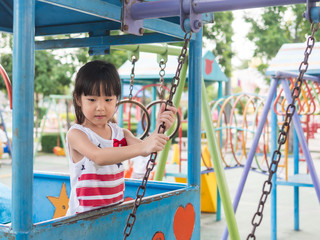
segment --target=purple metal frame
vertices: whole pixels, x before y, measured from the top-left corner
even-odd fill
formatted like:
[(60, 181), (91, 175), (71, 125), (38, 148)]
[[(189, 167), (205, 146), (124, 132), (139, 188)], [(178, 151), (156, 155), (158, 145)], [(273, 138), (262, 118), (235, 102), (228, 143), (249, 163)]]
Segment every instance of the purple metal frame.
[[(271, 106), (272, 101), (277, 88), (278, 82), (281, 81), (288, 103), (292, 100), (290, 89), (286, 80), (287, 79), (274, 78), (271, 83), (267, 99), (263, 109), (256, 133), (253, 140), (253, 143), (250, 149), (246, 163), (243, 170), (240, 182), (237, 189), (235, 197), (233, 203), (233, 208), (236, 213), (236, 211), (239, 203), (244, 187), (248, 174), (252, 164), (253, 158), (256, 152), (257, 146), (264, 126), (266, 121), (269, 110)], [(301, 123), (298, 114), (295, 112), (293, 116), (293, 122), (303, 150), (310, 173), (311, 178), (319, 201), (320, 203), (320, 183), (313, 163), (301, 125)], [(226, 227), (222, 237), (224, 240), (228, 238), (228, 230)], [(290, 77), (296, 74), (294, 73), (286, 73), (282, 72), (282, 76)], [(304, 79), (311, 79), (315, 81), (314, 77), (305, 74)], [(273, 128), (276, 129), (276, 126)]]
[[(287, 5), (303, 3), (306, 3), (306, 0), (164, 0), (145, 2), (137, 0), (124, 0), (123, 11), (123, 26), (128, 26), (129, 30), (122, 27), (123, 31), (141, 35), (141, 22), (135, 23), (136, 21), (140, 21), (144, 19), (169, 17), (176, 16), (180, 16), (180, 24), (182, 29), (186, 32), (192, 31), (197, 32), (202, 28), (202, 14), (212, 12), (226, 11), (273, 6)], [(309, 21), (312, 17), (310, 9), (320, 0), (307, 0), (307, 9), (305, 16)], [(140, 25), (137, 27), (134, 25)]]

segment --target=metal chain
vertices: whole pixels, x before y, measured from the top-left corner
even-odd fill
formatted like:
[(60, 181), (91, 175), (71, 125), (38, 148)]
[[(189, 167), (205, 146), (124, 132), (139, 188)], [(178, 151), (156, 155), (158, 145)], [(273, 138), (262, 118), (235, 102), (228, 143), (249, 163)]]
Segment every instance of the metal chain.
[(129, 92), (130, 90), (129, 95), (129, 100), (132, 100), (133, 84), (134, 84), (135, 72), (134, 74), (135, 70), (135, 63), (137, 62), (137, 58), (134, 56), (132, 56), (132, 61), (131, 59), (132, 65), (132, 67), (130, 77), (130, 83)]
[(286, 143), (289, 131), (291, 121), (294, 113), (296, 109), (295, 102), (299, 97), (301, 91), (301, 87), (303, 82), (303, 77), (309, 66), (308, 60), (311, 53), (313, 49), (315, 42), (314, 34), (319, 28), (319, 23), (312, 23), (311, 28), (311, 36), (308, 37), (307, 42), (307, 46), (304, 53), (304, 59), (301, 63), (299, 67), (299, 75), (295, 83), (295, 86), (292, 91), (292, 99), (291, 103), (287, 106), (286, 112), (285, 119), (279, 134), (278, 141), (278, 149), (274, 151), (272, 157), (272, 161), (269, 170), (269, 175), (268, 179), (264, 182), (262, 190), (262, 194), (260, 198), (258, 207), (256, 212), (253, 217), (251, 222), (253, 226), (251, 233), (248, 235), (247, 239), (256, 239), (255, 232), (257, 227), (261, 224), (263, 216), (263, 211), (267, 198), (271, 191), (272, 187), (272, 176), (276, 173), (281, 156), (281, 146)]
[(161, 59), (160, 63), (159, 64), (160, 69), (159, 73), (160, 79), (159, 78), (160, 86), (160, 99), (163, 100), (164, 98), (164, 80), (165, 72), (166, 64), (164, 60), (165, 59)]
[[(157, 151), (150, 154), (150, 158), (147, 163), (146, 171), (141, 184), (138, 188), (136, 195), (136, 197), (132, 211), (128, 217), (124, 231), (124, 240), (130, 235), (134, 224), (136, 220), (136, 214), (137, 210), (140, 205), (145, 194), (147, 182), (150, 174), (154, 167), (157, 156)], [(179, 56), (177, 69), (174, 77), (172, 81), (172, 86), (171, 86), (169, 99), (166, 102), (166, 110), (168, 105), (173, 106), (172, 100), (175, 92), (180, 81), (180, 73), (183, 65), (186, 59), (186, 55), (188, 50), (188, 45), (191, 39), (192, 32), (185, 34), (184, 39), (184, 45)], [(164, 122), (159, 126), (158, 133), (164, 133), (166, 128)]]

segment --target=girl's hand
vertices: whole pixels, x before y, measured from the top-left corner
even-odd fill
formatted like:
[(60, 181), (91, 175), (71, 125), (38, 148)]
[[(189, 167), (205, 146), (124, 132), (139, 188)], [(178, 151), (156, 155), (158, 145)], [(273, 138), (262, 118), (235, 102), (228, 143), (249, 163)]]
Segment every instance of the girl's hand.
[(167, 106), (167, 110), (165, 110), (165, 105), (167, 105), (163, 103), (161, 106), (160, 111), (158, 115), (157, 121), (157, 125), (156, 130), (160, 128), (159, 127), (164, 121), (166, 129), (167, 130), (174, 124), (176, 116), (177, 110), (178, 109), (174, 106)]
[(164, 134), (156, 133), (158, 132), (153, 132), (151, 135), (142, 142), (142, 149), (144, 150), (144, 154), (142, 156), (146, 157), (147, 156), (154, 152), (157, 152), (163, 150), (166, 144), (169, 139), (169, 137)]

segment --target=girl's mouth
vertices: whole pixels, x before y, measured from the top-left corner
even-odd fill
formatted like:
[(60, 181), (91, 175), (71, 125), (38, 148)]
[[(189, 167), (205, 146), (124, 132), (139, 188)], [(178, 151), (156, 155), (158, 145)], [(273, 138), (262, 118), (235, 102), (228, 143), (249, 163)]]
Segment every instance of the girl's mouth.
[(100, 120), (101, 119), (102, 119), (106, 116), (102, 115), (96, 115), (95, 117)]

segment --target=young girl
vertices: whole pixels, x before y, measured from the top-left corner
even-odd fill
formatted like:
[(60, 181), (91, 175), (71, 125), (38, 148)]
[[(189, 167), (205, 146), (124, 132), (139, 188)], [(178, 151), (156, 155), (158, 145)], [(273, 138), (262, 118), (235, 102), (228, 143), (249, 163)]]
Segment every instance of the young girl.
[[(67, 143), (70, 160), (70, 172), (71, 190), (67, 215), (71, 215), (82, 212), (105, 206), (117, 204), (123, 202), (124, 184), (124, 168), (121, 162), (137, 156), (147, 156), (153, 152), (161, 151), (164, 147), (168, 139), (166, 135), (157, 133), (156, 131), (143, 141), (137, 138), (128, 130), (120, 128), (118, 125), (112, 122), (113, 116), (117, 109), (117, 103), (120, 99), (121, 93), (121, 85), (119, 75), (114, 65), (101, 61), (93, 61), (84, 65), (77, 74), (75, 82), (75, 88), (73, 94), (73, 102), (75, 109), (77, 124), (74, 124), (67, 133)], [(168, 129), (175, 122), (176, 107), (168, 107), (166, 112), (164, 103), (157, 118), (157, 130), (163, 121)]]

